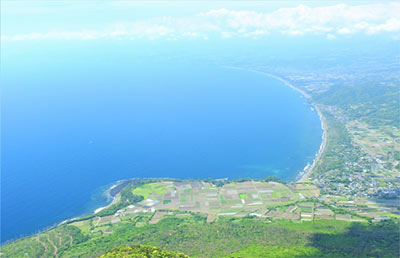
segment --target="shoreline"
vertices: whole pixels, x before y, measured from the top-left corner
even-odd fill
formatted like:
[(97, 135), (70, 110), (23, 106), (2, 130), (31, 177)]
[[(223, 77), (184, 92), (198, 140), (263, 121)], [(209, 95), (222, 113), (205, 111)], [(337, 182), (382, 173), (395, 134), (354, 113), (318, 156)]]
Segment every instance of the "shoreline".
[(123, 183), (124, 180), (120, 181), (118, 181), (106, 190), (105, 192), (107, 196), (107, 200), (108, 198), (112, 198), (112, 200), (108, 205), (100, 207), (96, 209), (92, 212), (92, 214), (96, 214), (101, 211), (111, 206), (116, 203), (118, 199), (119, 193), (115, 194), (117, 195), (112, 196), (110, 192), (114, 189), (119, 185)]
[(280, 81), (292, 89), (297, 91), (303, 95), (310, 103), (314, 107), (318, 114), (321, 124), (322, 131), (323, 131), (321, 144), (319, 149), (315, 156), (315, 157), (311, 165), (307, 164), (303, 171), (298, 174), (296, 180), (293, 181), (296, 183), (301, 183), (305, 181), (309, 178), (312, 173), (315, 166), (321, 157), (324, 151), (326, 146), (327, 136), (327, 129), (326, 125), (325, 118), (320, 110), (320, 107), (316, 103), (312, 102), (312, 99), (310, 95), (304, 91), (294, 86), (290, 83), (284, 79), (271, 73), (255, 70), (243, 68), (232, 66), (221, 66), (225, 68), (240, 70), (253, 72), (269, 76)]
[[(31, 234), (22, 235), (19, 237), (7, 240), (0, 244), (0, 246), (2, 246), (10, 242), (13, 242), (18, 240), (21, 239), (39, 234), (46, 231), (68, 223), (74, 220), (79, 219), (83, 217), (85, 217), (85, 215), (80, 215), (78, 216), (69, 218), (64, 220), (60, 222), (57, 222), (51, 225), (47, 226), (35, 231), (34, 233), (29, 233)], [(99, 212), (104, 209), (109, 207), (118, 201), (119, 194), (119, 190), (114, 196), (111, 193), (111, 191), (125, 182), (129, 181), (131, 179), (123, 179), (125, 180), (120, 180), (116, 181), (113, 185), (103, 192), (107, 195), (107, 198), (112, 198), (112, 200), (108, 205), (101, 207), (100, 207), (95, 210), (88, 213), (88, 215), (93, 215)]]
[[(117, 202), (119, 198), (121, 189), (118, 189), (122, 187), (122, 188), (134, 178), (129, 178), (131, 179), (124, 179), (116, 181), (115, 183), (104, 191), (105, 196), (106, 194), (107, 199), (112, 199), (112, 201), (108, 204), (104, 206), (99, 207), (93, 211), (92, 210), (91, 214), (96, 214), (105, 209), (108, 208)], [(113, 190), (117, 190), (116, 191), (113, 195)]]
[(325, 121), (325, 117), (322, 114), (319, 108), (319, 106), (314, 104), (321, 121), (321, 127), (323, 131), (322, 137), (322, 141), (318, 152), (311, 166), (306, 170), (304, 170), (304, 175), (303, 173), (297, 181), (295, 182), (300, 183), (301, 183), (305, 181), (310, 177), (313, 172), (314, 168), (316, 164), (320, 159), (325, 149), (327, 140), (327, 129)]
[[(93, 215), (99, 212), (104, 209), (108, 208), (109, 207), (117, 202), (119, 195), (119, 191), (117, 194), (113, 195), (112, 196), (111, 191), (122, 184), (127, 181), (129, 181), (129, 179), (123, 179), (125, 180), (120, 180), (116, 181), (113, 185), (106, 189), (103, 193), (106, 195), (107, 199), (112, 199), (110, 203), (104, 206), (96, 208), (95, 210), (88, 213), (88, 215)], [(83, 217), (85, 217), (85, 215), (81, 215), (79, 216), (73, 217), (65, 220), (55, 225), (55, 226), (59, 226), (63, 224), (68, 223), (74, 220), (79, 219)]]

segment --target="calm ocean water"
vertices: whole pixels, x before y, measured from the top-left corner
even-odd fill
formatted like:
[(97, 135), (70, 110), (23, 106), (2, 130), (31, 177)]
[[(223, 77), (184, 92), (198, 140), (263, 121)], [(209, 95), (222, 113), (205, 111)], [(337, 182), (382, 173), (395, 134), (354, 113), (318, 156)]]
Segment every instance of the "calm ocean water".
[(1, 242), (37, 231), (65, 219), (86, 213), (107, 202), (101, 195), (102, 189), (117, 180), (138, 177), (215, 178), (263, 177), (272, 175), (292, 181), (308, 162), (312, 161), (320, 145), (322, 132), (317, 113), (304, 103), (305, 99), (298, 93), (276, 80), (256, 73), (227, 69), (205, 62), (194, 61), (187, 57), (179, 59), (144, 58), (132, 50), (116, 50), (111, 54), (95, 48), (64, 49), (30, 46), (30, 48), (11, 49), (2, 60), (5, 64), (2, 74), (2, 111)]

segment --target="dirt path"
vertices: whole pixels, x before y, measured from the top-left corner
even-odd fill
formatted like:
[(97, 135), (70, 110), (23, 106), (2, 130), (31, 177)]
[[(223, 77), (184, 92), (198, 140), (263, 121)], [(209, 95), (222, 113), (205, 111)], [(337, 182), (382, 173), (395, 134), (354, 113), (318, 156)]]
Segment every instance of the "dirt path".
[(62, 246), (62, 239), (59, 235), (55, 235), (56, 239), (57, 237), (59, 241), (59, 246)]
[(254, 182), (254, 180), (250, 181), (252, 182), (252, 185), (256, 193), (258, 194), (258, 190)]
[(50, 236), (46, 235), (48, 241), (52, 246), (54, 249), (54, 253), (53, 251), (54, 257), (58, 258), (58, 249), (57, 247), (49, 237)]
[(44, 249), (44, 254), (46, 254), (48, 250), (47, 245), (45, 244), (41, 241), (40, 240), (39, 236), (35, 237), (34, 239), (42, 245)]
[(101, 217), (98, 217), (98, 221), (97, 219), (95, 226), (94, 224), (94, 227), (97, 227), (101, 220)]

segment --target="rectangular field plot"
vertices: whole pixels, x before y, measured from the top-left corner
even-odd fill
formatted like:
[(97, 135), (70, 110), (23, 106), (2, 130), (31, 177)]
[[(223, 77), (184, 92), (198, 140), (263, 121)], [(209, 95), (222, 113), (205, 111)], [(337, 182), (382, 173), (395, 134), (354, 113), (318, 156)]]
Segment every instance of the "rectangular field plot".
[[(127, 209), (120, 214), (120, 219), (123, 221), (131, 219), (125, 215), (140, 212), (150, 212), (154, 214), (149, 223), (156, 223), (164, 216), (166, 211), (171, 210), (188, 212), (198, 212), (212, 215), (208, 221), (214, 220), (214, 216), (244, 216), (252, 214), (258, 217), (265, 217), (295, 219), (299, 220), (302, 218), (314, 217), (314, 208), (313, 204), (291, 205), (291, 204), (308, 197), (314, 197), (319, 195), (319, 191), (314, 185), (304, 184), (287, 185), (280, 183), (249, 180), (250, 181), (228, 183), (218, 187), (208, 182), (193, 180), (195, 181), (165, 181), (146, 184), (134, 189), (132, 193), (144, 196), (145, 200), (137, 204), (135, 208)], [(321, 209), (316, 217), (333, 217), (333, 215)], [(104, 218), (98, 222), (103, 225), (106, 223), (112, 224), (112, 220), (115, 218)], [(274, 206), (282, 206), (281, 208), (274, 210)]]

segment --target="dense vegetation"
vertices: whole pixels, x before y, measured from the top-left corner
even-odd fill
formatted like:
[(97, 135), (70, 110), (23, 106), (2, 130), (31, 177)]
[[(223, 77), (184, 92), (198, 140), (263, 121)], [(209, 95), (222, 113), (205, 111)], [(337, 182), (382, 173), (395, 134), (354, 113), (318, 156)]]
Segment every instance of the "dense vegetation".
[[(214, 179), (208, 178), (210, 179), (205, 179), (202, 181), (211, 183), (217, 187), (221, 187), (226, 184), (238, 182), (244, 182), (254, 180), (251, 178), (242, 178), (230, 179), (226, 178), (222, 179)], [(262, 180), (266, 182), (276, 182), (284, 184), (287, 183), (278, 177), (274, 176), (267, 176), (263, 179), (258, 179), (261, 180)]]
[(124, 246), (117, 248), (102, 255), (98, 258), (155, 258), (186, 258), (189, 257), (183, 254), (172, 252), (155, 247), (139, 245), (134, 246)]
[[(172, 215), (155, 224), (141, 223), (151, 220), (152, 213), (137, 214), (131, 221), (126, 221), (111, 226), (112, 234), (105, 234), (99, 231), (87, 234), (75, 233), (71, 238), (59, 231), (54, 231), (45, 232), (38, 237), (44, 240), (48, 236), (57, 234), (67, 240), (73, 238), (72, 244), (67, 244), (65, 248), (57, 250), (57, 256), (62, 257), (96, 257), (121, 246), (144, 244), (186, 254), (192, 257), (332, 257), (399, 257), (399, 226), (397, 222), (391, 221), (371, 224), (367, 223), (352, 223), (343, 221), (323, 220), (296, 222), (288, 220), (279, 220), (271, 221), (249, 218), (239, 218), (221, 217), (213, 223), (206, 223), (206, 217), (198, 214), (188, 214), (184, 216)], [(26, 252), (29, 257), (54, 257), (53, 251), (46, 250), (33, 236), (3, 246), (2, 251), (6, 257), (22, 257)], [(64, 226), (63, 231), (72, 228), (78, 229), (73, 226)], [(57, 244), (59, 241), (51, 241)]]

